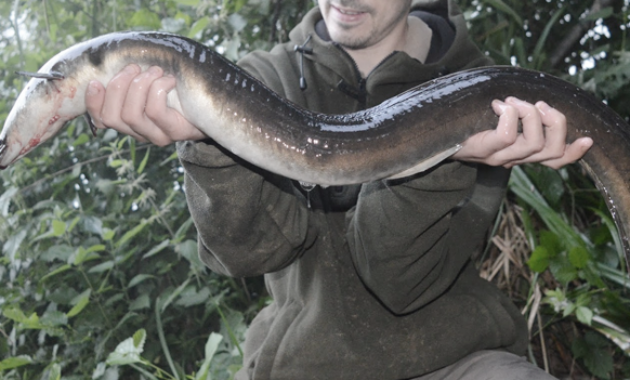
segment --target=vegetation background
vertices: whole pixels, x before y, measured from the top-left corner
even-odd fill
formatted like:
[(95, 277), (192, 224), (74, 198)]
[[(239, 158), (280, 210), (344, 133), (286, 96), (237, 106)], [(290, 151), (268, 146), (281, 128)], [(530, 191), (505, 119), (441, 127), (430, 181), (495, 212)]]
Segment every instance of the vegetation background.
[[(196, 235), (184, 200), (182, 171), (172, 147), (156, 148), (107, 131), (92, 139), (86, 121), (78, 118), (51, 141), (0, 174), (0, 379), (230, 379), (239, 366), (242, 354), (240, 344), (249, 321), (268, 301), (260, 278), (232, 279), (211, 274), (197, 259)], [(529, 165), (514, 171), (508, 195), (485, 254), (477, 259), (483, 275), (503, 288), (524, 311), (531, 330), (530, 359), (560, 378), (630, 379), (630, 285), (617, 236), (603, 199), (577, 166), (555, 171)], [(233, 60), (254, 49), (266, 49), (287, 39), (288, 32), (314, 4), (308, 0), (7, 0), (0, 2), (0, 121), (4, 119), (26, 79), (15, 74), (15, 70), (34, 71), (55, 53), (71, 45), (108, 32), (133, 29), (163, 30), (193, 37)], [(590, 90), (627, 119), (630, 115), (630, 53), (627, 48), (629, 0), (460, 0), (476, 42), (499, 64), (519, 65), (551, 73)]]

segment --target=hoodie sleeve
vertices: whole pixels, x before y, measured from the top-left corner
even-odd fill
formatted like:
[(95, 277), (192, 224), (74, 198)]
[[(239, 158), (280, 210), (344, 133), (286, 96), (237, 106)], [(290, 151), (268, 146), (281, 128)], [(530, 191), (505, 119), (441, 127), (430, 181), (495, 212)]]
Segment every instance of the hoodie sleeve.
[(444, 292), (453, 282), (469, 258), (473, 249), (453, 249), (453, 220), (460, 207), (472, 193), (476, 178), (476, 167), (458, 162), (447, 162), (411, 180), (397, 184), (378, 182), (364, 185), (355, 210), (348, 217), (348, 228), (347, 237), (351, 253), (358, 272), (367, 287), (395, 314), (406, 314), (426, 305)]
[[(198, 233), (198, 249), (201, 260), (213, 271), (235, 277), (253, 276), (277, 271), (287, 266), (303, 253), (310, 240), (308, 217), (308, 211), (302, 200), (295, 196), (292, 184), (289, 180), (261, 170), (240, 160), (211, 141), (181, 142), (177, 147), (179, 158), (185, 170), (185, 188), (188, 205)], [(268, 84), (275, 83), (273, 71), (267, 70), (263, 73), (252, 70), (252, 74)], [(257, 67), (253, 63), (249, 68)]]

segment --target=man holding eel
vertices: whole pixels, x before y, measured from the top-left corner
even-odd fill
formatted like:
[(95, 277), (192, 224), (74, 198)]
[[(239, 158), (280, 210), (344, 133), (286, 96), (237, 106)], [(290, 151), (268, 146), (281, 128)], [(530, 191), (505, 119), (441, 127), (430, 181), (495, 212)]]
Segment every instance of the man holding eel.
[[(509, 170), (514, 165), (534, 161), (557, 169), (580, 158), (593, 143), (588, 137), (566, 145), (566, 117), (542, 101), (532, 104), (512, 97), (495, 100), (491, 105), (498, 117), (497, 125), (464, 141), (462, 149), (433, 169), (400, 181), (315, 189), (307, 193), (298, 183), (247, 165), (215, 144), (174, 110), (166, 107), (166, 96), (176, 83), (157, 66), (144, 71), (132, 65), (120, 72), (106, 87), (95, 81), (88, 87), (86, 104), (96, 127), (113, 129), (161, 146), (179, 141), (177, 148), (185, 171), (186, 196), (198, 231), (199, 255), (206, 265), (218, 273), (236, 277), (264, 275), (273, 302), (257, 315), (246, 334), (244, 364), (236, 379), (306, 380), (311, 379), (366, 380), (441, 379), (549, 379), (553, 378), (524, 359), (527, 342), (526, 325), (518, 310), (497, 288), (479, 277), (469, 257), (484, 243), (487, 229), (497, 214)], [(242, 59), (239, 65), (287, 99), (314, 111), (336, 115), (371, 107), (414, 86), (450, 72), (492, 64), (470, 41), (463, 16), (453, 0), (420, 1), (404, 0), (321, 0), (290, 34), (290, 42), (276, 46), (271, 52), (253, 52)]]

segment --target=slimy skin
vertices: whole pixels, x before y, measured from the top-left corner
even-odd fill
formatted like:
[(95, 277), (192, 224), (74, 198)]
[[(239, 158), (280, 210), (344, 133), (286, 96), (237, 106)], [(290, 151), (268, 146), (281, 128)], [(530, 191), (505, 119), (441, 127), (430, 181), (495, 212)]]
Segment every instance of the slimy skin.
[(427, 169), (455, 152), (460, 144), (475, 133), (494, 128), (498, 121), (490, 106), (492, 100), (515, 96), (529, 102), (544, 100), (567, 117), (567, 141), (571, 142), (583, 136), (592, 137), (594, 144), (580, 162), (587, 170), (604, 196), (619, 229), (626, 255), (630, 256), (628, 237), (630, 225), (630, 126), (611, 109), (586, 92), (567, 82), (543, 73), (512, 67), (484, 67), (456, 73), (423, 84), (370, 109), (347, 115), (322, 115), (305, 110), (282, 98), (242, 70), (205, 46), (180, 36), (151, 32), (126, 32), (106, 35), (75, 45), (53, 57), (39, 71), (41, 78), (32, 78), (18, 98), (0, 133), (0, 168), (6, 167), (54, 135), (70, 120), (86, 113), (84, 94), (91, 79), (105, 84), (125, 66), (134, 63), (145, 69), (155, 65), (176, 78), (177, 86), (169, 95), (169, 104), (212, 139), (242, 158), (261, 168), (301, 182), (323, 185), (348, 185), (404, 176)]

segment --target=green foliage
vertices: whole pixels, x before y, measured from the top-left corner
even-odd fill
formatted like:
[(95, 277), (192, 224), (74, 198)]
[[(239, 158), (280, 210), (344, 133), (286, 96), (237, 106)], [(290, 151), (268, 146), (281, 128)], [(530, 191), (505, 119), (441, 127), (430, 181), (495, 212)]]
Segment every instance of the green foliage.
[[(627, 276), (625, 259), (617, 231), (604, 200), (578, 167), (569, 167), (556, 172), (536, 165), (514, 169), (510, 185), (511, 198), (523, 208), (524, 229), (533, 250), (527, 264), (536, 275), (529, 287), (542, 286), (545, 294), (543, 301), (549, 324), (561, 320), (573, 319), (584, 326), (582, 338), (567, 345), (591, 374), (599, 378), (611, 378), (614, 369), (612, 359), (630, 355), (630, 280)], [(628, 120), (630, 114), (626, 106), (629, 100), (630, 62), (626, 46), (628, 14), (628, 1), (594, 1), (567, 0), (559, 1), (471, 0), (463, 2), (467, 18), (480, 46), (499, 64), (511, 64), (545, 71), (564, 78), (594, 93)], [(531, 307), (534, 292), (530, 290), (526, 300)], [(591, 9), (596, 4), (602, 5), (601, 9)]]

